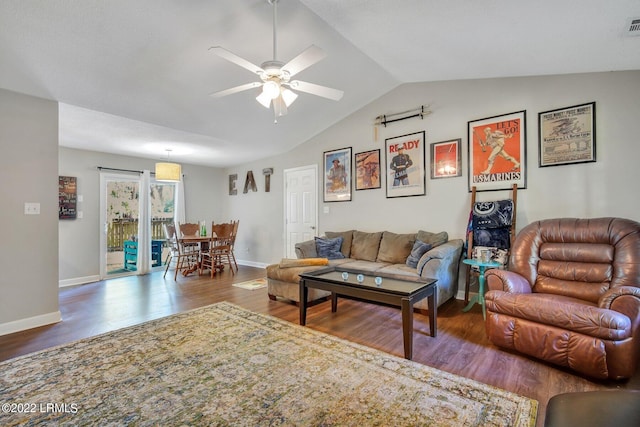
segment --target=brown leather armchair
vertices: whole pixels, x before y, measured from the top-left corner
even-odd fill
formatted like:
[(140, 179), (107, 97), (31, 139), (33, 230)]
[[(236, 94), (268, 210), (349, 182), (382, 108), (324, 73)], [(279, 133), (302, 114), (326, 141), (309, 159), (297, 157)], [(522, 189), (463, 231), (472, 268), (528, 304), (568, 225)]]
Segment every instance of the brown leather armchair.
[(539, 221), (526, 226), (517, 236), (512, 249), (508, 270), (488, 270), (485, 276), (487, 282), (486, 307), (487, 311), (486, 330), (489, 338), (495, 345), (521, 352), (599, 379), (626, 379), (634, 374), (640, 355), (640, 223), (626, 219), (614, 218), (580, 219), (565, 218)]

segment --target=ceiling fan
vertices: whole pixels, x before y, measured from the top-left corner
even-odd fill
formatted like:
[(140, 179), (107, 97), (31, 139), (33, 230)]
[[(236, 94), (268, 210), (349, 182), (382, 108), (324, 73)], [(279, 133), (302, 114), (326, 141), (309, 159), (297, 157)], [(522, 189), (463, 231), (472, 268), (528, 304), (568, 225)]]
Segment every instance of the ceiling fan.
[(294, 102), (298, 95), (292, 89), (337, 101), (341, 99), (344, 93), (343, 91), (307, 82), (290, 79), (296, 74), (323, 59), (326, 55), (323, 50), (313, 44), (286, 64), (277, 60), (277, 30), (276, 26), (277, 14), (277, 4), (279, 0), (266, 0), (273, 8), (273, 59), (263, 62), (260, 67), (219, 46), (212, 47), (208, 49), (217, 55), (258, 75), (261, 81), (249, 83), (213, 93), (209, 96), (218, 98), (251, 89), (262, 87), (262, 91), (255, 99), (267, 109), (272, 103), (277, 124), (277, 117), (287, 114), (287, 108)]

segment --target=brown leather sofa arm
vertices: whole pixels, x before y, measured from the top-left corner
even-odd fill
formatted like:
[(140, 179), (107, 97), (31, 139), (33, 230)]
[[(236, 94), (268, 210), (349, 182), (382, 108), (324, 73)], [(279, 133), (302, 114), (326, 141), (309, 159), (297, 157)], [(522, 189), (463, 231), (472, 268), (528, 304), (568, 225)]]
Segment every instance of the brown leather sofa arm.
[(497, 269), (492, 269), (484, 273), (488, 291), (494, 290), (498, 290), (511, 293), (531, 293), (531, 286), (525, 278), (518, 274), (510, 271)]
[(623, 286), (610, 289), (601, 296), (598, 305), (599, 307), (613, 310), (625, 314), (636, 323), (640, 322), (640, 289), (632, 286)]

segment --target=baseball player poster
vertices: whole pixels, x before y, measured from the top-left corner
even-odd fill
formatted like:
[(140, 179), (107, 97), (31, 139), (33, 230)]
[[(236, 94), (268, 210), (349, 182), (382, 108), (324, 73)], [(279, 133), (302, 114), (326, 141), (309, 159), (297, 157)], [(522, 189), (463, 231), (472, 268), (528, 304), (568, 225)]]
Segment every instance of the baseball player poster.
[(469, 192), (474, 185), (477, 191), (485, 191), (510, 189), (515, 182), (519, 188), (526, 188), (526, 111), (512, 113), (468, 122), (469, 172)]

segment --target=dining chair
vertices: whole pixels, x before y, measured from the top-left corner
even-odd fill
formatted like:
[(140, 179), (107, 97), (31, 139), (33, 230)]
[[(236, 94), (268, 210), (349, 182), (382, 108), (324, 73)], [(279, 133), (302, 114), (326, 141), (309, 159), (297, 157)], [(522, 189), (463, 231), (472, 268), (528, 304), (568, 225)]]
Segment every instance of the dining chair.
[(212, 240), (209, 246), (209, 250), (201, 252), (200, 275), (206, 268), (210, 270), (211, 278), (215, 274), (216, 270), (222, 270), (225, 264), (229, 265), (231, 272), (235, 274), (233, 262), (231, 256), (233, 224), (227, 223), (216, 224), (212, 221)]
[(190, 269), (195, 269), (194, 266), (198, 264), (200, 260), (200, 250), (201, 246), (199, 242), (186, 242), (181, 239), (185, 237), (199, 237), (200, 227), (199, 223), (178, 223), (180, 233), (177, 239), (178, 246), (181, 253), (187, 263), (186, 267), (194, 267)]
[(238, 265), (236, 259), (234, 250), (239, 224), (239, 220), (233, 221), (232, 219), (231, 223), (233, 227), (231, 242), (230, 254), (237, 271), (238, 271)]
[(169, 253), (165, 262), (166, 266), (163, 277), (165, 277), (173, 262), (175, 269), (174, 280), (177, 280), (178, 272), (185, 267), (185, 261), (188, 262), (191, 255), (183, 252), (176, 235), (176, 229), (174, 225), (168, 224), (163, 224), (165, 236), (167, 238)]

